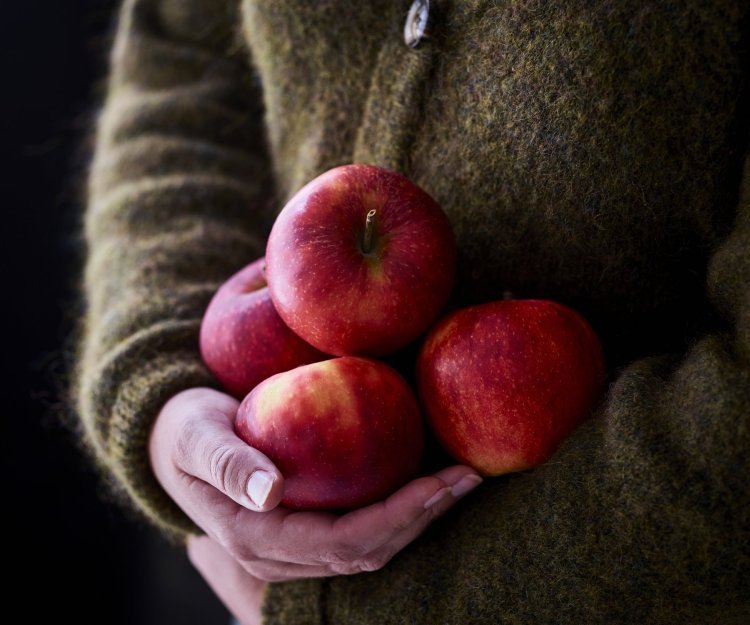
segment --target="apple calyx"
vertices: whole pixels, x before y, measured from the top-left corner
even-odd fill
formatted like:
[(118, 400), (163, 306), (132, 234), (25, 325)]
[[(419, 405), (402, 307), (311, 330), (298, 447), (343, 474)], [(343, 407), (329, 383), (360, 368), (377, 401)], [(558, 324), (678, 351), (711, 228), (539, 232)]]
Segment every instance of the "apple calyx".
[(372, 209), (366, 214), (365, 228), (362, 246), (362, 251), (364, 255), (370, 255), (372, 248), (372, 240), (377, 209)]

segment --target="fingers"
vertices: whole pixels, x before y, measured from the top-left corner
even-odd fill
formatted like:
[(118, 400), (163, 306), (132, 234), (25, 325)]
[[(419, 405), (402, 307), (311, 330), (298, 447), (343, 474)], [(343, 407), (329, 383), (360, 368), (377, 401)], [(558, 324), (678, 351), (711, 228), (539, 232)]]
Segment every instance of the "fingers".
[(198, 398), (183, 417), (174, 446), (174, 462), (179, 469), (206, 482), (245, 508), (256, 511), (270, 510), (278, 505), (283, 495), (283, 477), (271, 461), (262, 453), (246, 444), (234, 433), (233, 422), (237, 406), (226, 401), (226, 406), (212, 402), (207, 406)]
[(284, 513), (281, 509), (262, 515), (243, 514), (238, 516), (235, 525), (237, 545), (253, 545), (253, 553), (229, 550), (242, 561), (257, 560), (270, 560), (312, 566), (323, 566), (332, 574), (348, 574), (379, 569), (394, 555), (421, 534), (433, 520), (444, 513), (462, 497), (478, 485), (482, 480), (471, 468), (455, 465), (434, 475), (415, 480), (383, 501), (338, 517), (334, 515), (315, 512)]
[(352, 512), (339, 518), (336, 522), (337, 527), (350, 540), (364, 546), (369, 550), (375, 549), (387, 542), (394, 536), (424, 519), (429, 519), (445, 512), (461, 497), (478, 485), (482, 481), (475, 471), (466, 466), (451, 466), (431, 476), (417, 479), (408, 484), (383, 501)]
[(466, 475), (458, 480), (454, 485), (449, 488), (449, 492), (440, 491), (434, 496), (433, 501), (426, 505), (424, 513), (413, 523), (387, 541), (378, 549), (374, 550), (373, 555), (376, 562), (386, 563), (396, 554), (422, 534), (433, 521), (446, 512), (460, 499), (479, 485), (482, 480), (478, 475)]
[(479, 485), (483, 481), (471, 468), (456, 465), (429, 477), (421, 478), (410, 483), (384, 501), (341, 517), (335, 522), (346, 538), (339, 546), (330, 565), (335, 572), (346, 574), (380, 569), (395, 555), (424, 532), (431, 522), (446, 512), (460, 499)]
[[(246, 511), (236, 515), (229, 534), (214, 537), (224, 547), (223, 553), (244, 570), (256, 577), (271, 582), (374, 571), (383, 567), (390, 559), (424, 532), (431, 522), (444, 513), (482, 481), (471, 468), (456, 465), (429, 477), (415, 480), (384, 501), (339, 517), (321, 512), (291, 512), (282, 508), (261, 514)], [(202, 484), (200, 488), (211, 490), (208, 485)]]

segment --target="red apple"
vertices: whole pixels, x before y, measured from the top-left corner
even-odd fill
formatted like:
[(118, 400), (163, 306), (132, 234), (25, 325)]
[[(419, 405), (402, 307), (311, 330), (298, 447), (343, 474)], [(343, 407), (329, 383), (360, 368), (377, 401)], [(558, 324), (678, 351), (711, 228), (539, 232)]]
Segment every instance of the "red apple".
[(264, 260), (261, 258), (237, 272), (217, 290), (204, 315), (200, 331), (200, 349), (203, 360), (209, 369), (229, 393), (241, 399), (260, 382), (272, 375), (309, 363), (321, 360), (327, 357), (295, 335), (284, 323), (274, 308), (270, 298), (263, 273)]
[(415, 340), (436, 319), (451, 291), (455, 268), (455, 241), (448, 219), (436, 202), (423, 190), (400, 174), (371, 165), (355, 164), (332, 169), (307, 184), (287, 204), (276, 219), (267, 243), (267, 276), (271, 297), (281, 317), (297, 334), (322, 351), (337, 355), (385, 355)]
[(483, 475), (495, 475), (528, 469), (546, 460), (578, 424), (589, 415), (599, 397), (605, 376), (603, 353), (597, 336), (583, 317), (570, 308), (555, 302), (540, 300), (509, 300), (490, 303), (456, 311), (439, 322), (426, 339), (418, 358), (417, 373), (419, 393), (428, 421), (442, 444), (458, 461), (471, 465)]
[(417, 472), (423, 445), (422, 422), (416, 399), (406, 382), (391, 368), (380, 362), (356, 357), (343, 357), (307, 365), (273, 376), (260, 384), (241, 402), (234, 426), (239, 437), (268, 456), (278, 467), (286, 481), (282, 504), (292, 509), (330, 509), (359, 507), (384, 498), (413, 477)]

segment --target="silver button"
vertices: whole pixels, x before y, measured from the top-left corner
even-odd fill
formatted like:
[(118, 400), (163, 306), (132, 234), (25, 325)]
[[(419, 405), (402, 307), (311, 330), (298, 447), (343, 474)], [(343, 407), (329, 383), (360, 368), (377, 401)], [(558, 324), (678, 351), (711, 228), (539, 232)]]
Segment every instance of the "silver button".
[(427, 28), (429, 16), (429, 0), (415, 0), (410, 7), (404, 26), (404, 41), (408, 47), (416, 48), (427, 35)]

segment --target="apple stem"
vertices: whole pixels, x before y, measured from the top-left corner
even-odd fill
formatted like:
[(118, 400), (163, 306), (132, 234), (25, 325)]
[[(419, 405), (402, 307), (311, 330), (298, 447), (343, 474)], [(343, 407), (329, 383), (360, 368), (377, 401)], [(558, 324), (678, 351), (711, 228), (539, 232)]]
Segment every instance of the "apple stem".
[(365, 229), (363, 243), (363, 251), (365, 254), (369, 254), (371, 249), (374, 226), (375, 217), (377, 212), (376, 209), (373, 209), (368, 212), (366, 216)]

